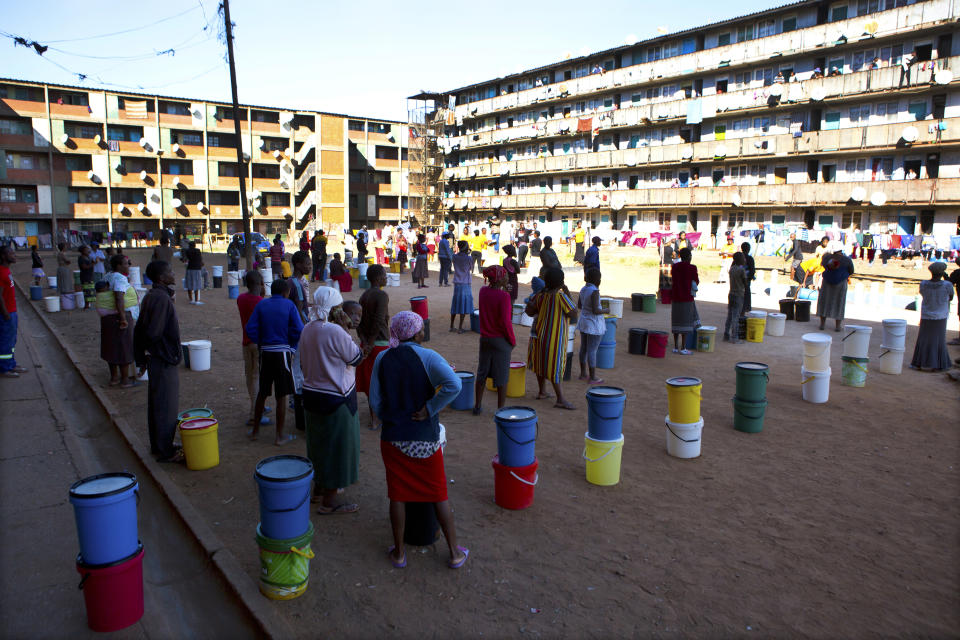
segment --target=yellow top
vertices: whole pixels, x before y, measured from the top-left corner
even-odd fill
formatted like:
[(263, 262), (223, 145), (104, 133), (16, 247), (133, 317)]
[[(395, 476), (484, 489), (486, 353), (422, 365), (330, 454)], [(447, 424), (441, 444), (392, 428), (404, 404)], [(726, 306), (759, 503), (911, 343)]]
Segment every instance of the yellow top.
[(576, 243), (583, 243), (586, 232), (582, 227), (575, 229), (574, 238)]
[(479, 236), (473, 236), (469, 241), (470, 247), (472, 251), (478, 251), (482, 252), (486, 245), (486, 241), (483, 237)]

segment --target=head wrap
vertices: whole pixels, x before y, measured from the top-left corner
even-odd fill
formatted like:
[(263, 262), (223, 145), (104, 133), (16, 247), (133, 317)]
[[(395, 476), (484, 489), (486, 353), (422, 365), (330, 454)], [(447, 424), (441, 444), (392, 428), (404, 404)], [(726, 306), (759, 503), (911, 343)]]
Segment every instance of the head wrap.
[(545, 281), (538, 276), (534, 276), (531, 281), (531, 287), (534, 294), (538, 293), (544, 289), (545, 285)]
[(327, 321), (331, 310), (343, 303), (343, 298), (339, 291), (331, 287), (321, 286), (315, 292), (313, 296), (314, 304), (312, 311), (315, 318), (322, 321)]
[(932, 262), (928, 267), (930, 272), (935, 275), (943, 275), (946, 271), (947, 265), (943, 262)]
[(503, 266), (497, 265), (492, 265), (483, 269), (482, 273), (485, 279), (489, 281), (492, 284), (508, 279), (507, 272)]
[(401, 311), (393, 316), (390, 323), (390, 346), (394, 347), (398, 346), (400, 342), (408, 340), (421, 331), (423, 327), (423, 320), (420, 315), (411, 311)]

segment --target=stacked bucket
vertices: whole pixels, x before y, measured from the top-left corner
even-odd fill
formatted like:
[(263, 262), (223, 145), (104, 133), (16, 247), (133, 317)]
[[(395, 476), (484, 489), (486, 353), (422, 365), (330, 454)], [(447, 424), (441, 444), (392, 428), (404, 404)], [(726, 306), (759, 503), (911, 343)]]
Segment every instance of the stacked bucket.
[(736, 364), (736, 394), (733, 398), (734, 418), (734, 428), (739, 431), (747, 433), (757, 433), (762, 431), (767, 404), (766, 389), (769, 378), (769, 368), (766, 364), (754, 362), (741, 362)]
[(671, 456), (682, 458), (697, 458), (701, 452), (701, 439), (704, 422), (700, 412), (702, 381), (694, 377), (674, 377), (666, 380), (668, 396), (668, 414), (665, 418), (667, 451)]
[(410, 298), (411, 311), (420, 315), (423, 321), (424, 342), (429, 341), (430, 337), (430, 325), (428, 300), (426, 296), (416, 296)]
[(506, 509), (517, 510), (524, 509), (532, 505), (535, 487), (538, 481), (538, 463), (535, 453), (535, 448), (538, 426), (536, 410), (520, 405), (500, 408), (495, 414), (498, 453), (492, 461), (495, 477), (494, 500), (497, 505)]
[(869, 344), (872, 331), (871, 327), (856, 325), (847, 325), (844, 329), (842, 363), (842, 384), (855, 387), (864, 387), (868, 370), (869, 356)]
[(883, 333), (880, 347), (881, 351), (878, 359), (880, 372), (893, 375), (899, 375), (902, 370), (905, 348), (906, 321), (901, 319), (884, 319), (882, 323)]
[(826, 403), (829, 398), (830, 376), (831, 378), (830, 356), (832, 340), (831, 336), (821, 333), (807, 333), (802, 336), (803, 350), (803, 364), (801, 370), (802, 379), (801, 384), (803, 400), (813, 403)]
[(307, 458), (291, 455), (281, 455), (264, 459), (257, 464), (254, 476), (259, 488), (260, 521), (256, 531), (256, 538), (260, 551), (261, 570), (259, 588), (266, 597), (276, 600), (289, 600), (302, 595), (308, 586), (309, 574), (309, 560), (315, 556), (310, 547), (314, 529), (309, 517), (311, 489), (314, 472), (312, 464)]
[[(514, 398), (521, 398), (525, 396), (526, 364), (524, 361), (511, 361), (509, 365), (509, 375), (506, 393), (507, 397)], [(486, 389), (493, 391), (496, 389), (493, 385), (493, 379), (488, 377), (486, 381)], [(463, 393), (462, 387), (460, 392)], [(570, 359), (568, 355), (568, 363)]]
[(610, 486), (619, 483), (620, 477), (624, 437), (622, 433), (622, 425), (626, 396), (624, 389), (610, 386), (597, 386), (588, 390), (586, 396), (588, 411), (588, 430), (585, 434), (585, 444), (583, 456), (586, 462), (586, 480), (593, 485)]
[(239, 296), (239, 289), (241, 277), (241, 271), (228, 271), (226, 277), (226, 282), (228, 295), (228, 299), (237, 299)]
[(187, 468), (191, 470), (204, 470), (217, 466), (219, 462), (218, 431), (218, 422), (209, 408), (195, 408), (181, 412), (178, 416), (178, 429), (180, 433)]
[[(596, 365), (598, 369), (614, 369), (616, 346), (616, 331), (618, 318), (614, 315), (605, 315), (605, 332), (602, 338), (597, 352)], [(568, 347), (568, 351), (572, 354), (572, 347)]]
[(745, 317), (745, 338), (747, 342), (763, 343), (763, 337), (765, 332), (767, 313), (763, 311), (755, 310), (746, 312)]
[(118, 472), (92, 476), (76, 482), (69, 490), (69, 500), (73, 505), (80, 547), (75, 566), (81, 575), (80, 588), (83, 592), (89, 629), (99, 632), (109, 632), (126, 628), (140, 620), (144, 611), (142, 564), (144, 551), (138, 537), (137, 506), (139, 495), (139, 485), (134, 474)]

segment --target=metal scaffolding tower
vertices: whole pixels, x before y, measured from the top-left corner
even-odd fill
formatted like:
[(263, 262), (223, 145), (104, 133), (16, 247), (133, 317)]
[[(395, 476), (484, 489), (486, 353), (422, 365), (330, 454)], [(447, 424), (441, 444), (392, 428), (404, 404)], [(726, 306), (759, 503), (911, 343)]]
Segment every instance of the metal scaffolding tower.
[(437, 142), (447, 123), (449, 111), (447, 94), (423, 92), (407, 99), (409, 135), (407, 168), (408, 172), (408, 213), (421, 226), (439, 226), (443, 220), (444, 171), (444, 154)]

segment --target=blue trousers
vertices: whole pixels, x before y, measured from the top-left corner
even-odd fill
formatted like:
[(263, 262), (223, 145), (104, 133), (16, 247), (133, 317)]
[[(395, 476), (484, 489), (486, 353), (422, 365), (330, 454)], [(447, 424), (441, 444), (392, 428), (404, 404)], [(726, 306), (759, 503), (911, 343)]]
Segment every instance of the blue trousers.
[(4, 320), (0, 317), (0, 373), (11, 371), (17, 366), (14, 355), (18, 324), (18, 316), (17, 312), (10, 312), (10, 320)]

